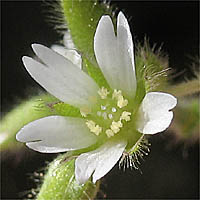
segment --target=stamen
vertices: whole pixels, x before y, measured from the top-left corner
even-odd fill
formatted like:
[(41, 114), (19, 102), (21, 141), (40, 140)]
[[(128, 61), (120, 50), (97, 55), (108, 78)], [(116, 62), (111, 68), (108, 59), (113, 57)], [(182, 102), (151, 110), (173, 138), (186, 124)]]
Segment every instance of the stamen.
[(98, 136), (100, 133), (101, 131), (102, 133), (102, 127), (100, 127), (100, 126), (95, 124), (95, 122), (91, 120), (87, 120), (86, 123), (86, 124), (92, 133), (94, 133)]
[(128, 105), (128, 101), (129, 100), (125, 99), (124, 98), (122, 95), (118, 97), (117, 107), (118, 106), (120, 108), (122, 108)]
[(107, 129), (106, 132), (106, 134), (108, 137), (109, 138), (113, 136), (114, 136), (114, 134), (112, 130), (111, 129)]
[(106, 98), (109, 93), (109, 90), (108, 92), (107, 88), (102, 87), (98, 92), (99, 96), (100, 94), (101, 99), (106, 99)]
[(123, 125), (121, 122), (121, 121), (116, 122), (114, 121), (113, 121), (110, 127), (111, 129), (114, 133), (118, 133), (120, 131), (120, 127), (124, 126)]
[(97, 125), (90, 131), (96, 134), (98, 136), (102, 131), (102, 127), (101, 127), (98, 125)]
[(87, 120), (86, 122), (86, 126), (87, 125), (89, 129), (91, 129), (95, 127), (95, 122), (91, 120)]
[(131, 112), (130, 114), (130, 112), (124, 111), (121, 115), (120, 120), (130, 121)]
[(118, 90), (114, 89), (114, 91), (112, 95), (112, 99), (118, 99), (118, 97), (122, 95), (122, 94), (121, 90)]

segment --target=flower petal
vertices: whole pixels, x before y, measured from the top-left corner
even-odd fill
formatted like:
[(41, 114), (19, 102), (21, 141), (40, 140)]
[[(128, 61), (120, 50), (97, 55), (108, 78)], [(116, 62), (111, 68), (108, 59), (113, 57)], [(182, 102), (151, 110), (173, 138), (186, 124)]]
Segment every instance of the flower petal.
[(151, 93), (147, 93), (143, 100), (139, 110), (139, 117), (138, 121), (137, 126), (138, 131), (145, 134), (153, 134), (164, 131), (164, 130), (168, 128), (172, 120), (173, 116), (173, 111), (169, 111), (175, 107), (177, 103), (177, 99), (173, 96), (169, 94), (165, 93), (157, 92), (149, 92)]
[(63, 56), (69, 60), (75, 65), (79, 67), (81, 70), (82, 68), (82, 61), (81, 57), (77, 52), (76, 50), (68, 49), (67, 48), (60, 45), (52, 45), (51, 48), (52, 49), (56, 52)]
[(38, 56), (47, 66), (38, 62), (31, 58), (24, 56), (22, 59), (25, 66), (27, 70), (34, 79), (43, 87), (50, 93), (62, 101), (78, 107), (82, 107), (91, 103), (87, 99), (96, 95), (98, 90), (98, 87), (94, 81), (85, 73), (75, 66), (74, 67), (73, 63), (63, 57), (52, 50), (46, 47), (39, 45), (34, 44), (33, 47)]
[(93, 181), (94, 183), (99, 179), (109, 172), (114, 166), (117, 162), (121, 156), (126, 146), (127, 142), (122, 140), (110, 140), (97, 149), (93, 151), (86, 153), (81, 154), (76, 160), (75, 163), (75, 175), (76, 179), (79, 184), (83, 184), (89, 179), (93, 172), (94, 172), (93, 177)]
[(100, 20), (95, 34), (94, 41), (94, 49), (96, 58), (99, 65), (105, 77), (110, 85), (114, 89), (119, 89), (123, 91), (125, 95), (130, 97), (134, 97), (136, 88), (136, 83), (135, 70), (133, 48), (133, 44), (132, 37), (128, 23), (125, 17), (121, 11), (118, 16), (117, 29), (117, 38), (115, 35), (113, 24), (111, 18), (108, 16), (103, 16)]
[(16, 135), (16, 139), (21, 142), (25, 142), (28, 147), (36, 151), (44, 153), (53, 153), (62, 152), (79, 149), (88, 147), (96, 142), (96, 136), (89, 132), (89, 130), (85, 124), (85, 120), (77, 118), (57, 116), (49, 116), (32, 122), (24, 126)]

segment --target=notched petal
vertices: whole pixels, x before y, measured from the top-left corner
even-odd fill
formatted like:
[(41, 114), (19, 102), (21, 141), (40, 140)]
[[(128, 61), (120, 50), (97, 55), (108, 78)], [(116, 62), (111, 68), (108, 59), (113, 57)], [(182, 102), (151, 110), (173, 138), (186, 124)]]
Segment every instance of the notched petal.
[(69, 60), (76, 66), (81, 69), (82, 69), (82, 61), (81, 57), (77, 52), (76, 50), (68, 49), (67, 48), (60, 45), (52, 45), (51, 48), (52, 49), (56, 52), (63, 56)]
[(82, 154), (76, 159), (75, 164), (75, 175), (76, 179), (79, 184), (84, 184), (90, 177), (93, 173), (93, 181), (94, 183), (110, 171), (114, 166), (117, 162), (121, 156), (126, 146), (127, 142), (122, 140), (116, 140), (112, 139), (107, 142), (97, 149), (93, 151), (86, 153)]
[(118, 89), (122, 90), (125, 95), (133, 98), (135, 94), (136, 86), (135, 67), (134, 63), (133, 44), (132, 37), (127, 20), (121, 11), (118, 16), (117, 29), (117, 37), (115, 34), (113, 24), (111, 18), (108, 16), (104, 16), (101, 18), (97, 27), (94, 39), (94, 48), (95, 54), (98, 64), (110, 86), (114, 89)]
[(27, 146), (32, 149), (44, 153), (53, 153), (69, 151), (78, 149), (85, 148), (95, 143), (97, 138), (95, 135), (91, 134), (85, 124), (85, 120), (77, 118), (70, 117), (54, 116), (49, 116), (32, 122), (26, 125), (17, 133), (16, 138), (18, 141), (26, 143)]
[(32, 77), (45, 89), (54, 96), (62, 101), (80, 108), (83, 106), (90, 105), (90, 102), (87, 100), (90, 98), (97, 95), (98, 87), (96, 83), (85, 73), (77, 67), (69, 60), (60, 55), (52, 50), (42, 45), (38, 44), (33, 44), (32, 46), (37, 56), (41, 59), (44, 64), (38, 62), (33, 59), (26, 56), (22, 58), (25, 67)]
[(157, 92), (151, 92), (146, 94), (139, 109), (139, 116), (137, 124), (137, 128), (141, 133), (148, 134), (153, 134), (164, 131), (164, 130), (168, 128), (173, 118), (173, 113), (171, 110), (175, 107), (177, 103), (177, 99), (173, 96), (169, 94), (165, 93)]

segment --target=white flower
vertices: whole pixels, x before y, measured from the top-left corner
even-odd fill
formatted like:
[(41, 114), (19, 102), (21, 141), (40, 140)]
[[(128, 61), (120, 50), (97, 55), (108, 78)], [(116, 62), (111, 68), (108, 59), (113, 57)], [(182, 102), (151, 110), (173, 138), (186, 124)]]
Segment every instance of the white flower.
[(117, 20), (117, 36), (115, 34), (113, 25), (110, 16), (103, 16), (100, 20), (94, 38), (94, 49), (96, 58), (100, 68), (111, 88), (109, 92), (107, 88), (99, 88), (95, 81), (80, 69), (80, 63), (74, 62), (74, 57), (64, 53), (64, 57), (52, 50), (42, 45), (36, 44), (31, 45), (34, 51), (41, 61), (41, 63), (29, 57), (24, 56), (22, 60), (27, 70), (34, 79), (44, 88), (50, 93), (62, 101), (79, 108), (83, 117), (78, 118), (59, 116), (52, 116), (43, 118), (30, 123), (22, 128), (18, 133), (16, 137), (18, 141), (25, 142), (28, 147), (34, 150), (45, 153), (53, 153), (69, 151), (85, 148), (95, 144), (101, 136), (105, 142), (95, 150), (86, 153), (82, 153), (75, 161), (75, 176), (78, 183), (83, 184), (92, 175), (94, 183), (112, 169), (121, 156), (129, 142), (126, 137), (124, 137), (128, 124), (133, 123), (138, 131), (144, 134), (153, 134), (164, 131), (170, 124), (173, 117), (172, 108), (174, 108), (177, 102), (176, 98), (169, 94), (158, 92), (151, 92), (146, 94), (139, 108), (138, 119), (134, 118), (133, 107), (132, 107), (136, 91), (136, 82), (133, 47), (132, 37), (127, 20), (121, 11)]

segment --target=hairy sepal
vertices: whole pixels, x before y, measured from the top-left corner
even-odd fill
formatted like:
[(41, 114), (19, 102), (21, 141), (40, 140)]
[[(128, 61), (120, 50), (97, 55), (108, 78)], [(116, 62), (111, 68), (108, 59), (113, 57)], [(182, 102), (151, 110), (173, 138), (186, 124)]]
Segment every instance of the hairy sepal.
[(145, 38), (144, 37), (144, 42), (143, 44), (139, 43), (136, 44), (136, 54), (135, 58), (136, 66), (136, 73), (138, 86), (141, 88), (144, 88), (146, 92), (154, 91), (158, 91), (166, 87), (167, 83), (167, 73), (169, 70), (168, 65), (168, 61), (167, 56), (162, 53), (161, 51), (161, 47), (156, 49), (156, 45), (155, 45), (151, 48), (149, 41)]
[(87, 1), (61, 0), (61, 5), (66, 23), (72, 37), (72, 39), (77, 49), (82, 53), (83, 57), (94, 60), (94, 55), (93, 44), (94, 36), (98, 22), (102, 15), (108, 14), (111, 15), (112, 10), (109, 5), (108, 7), (106, 4), (101, 4), (97, 1)]
[(100, 88), (104, 87), (108, 89), (110, 89), (110, 87), (107, 82), (103, 74), (100, 69), (101, 68), (97, 68), (99, 67), (93, 65), (88, 59), (84, 59), (83, 62), (86, 69), (88, 73), (94, 80), (98, 85)]
[(95, 184), (93, 184), (89, 179), (85, 184), (81, 185), (80, 185), (76, 182), (74, 172), (75, 159), (73, 157), (69, 158), (66, 154), (62, 154), (64, 155), (58, 156), (51, 164), (50, 162), (48, 170), (44, 178), (44, 180), (39, 193), (37, 196), (37, 200), (52, 199), (59, 199), (66, 200), (70, 199), (73, 200), (80, 199), (78, 200), (87, 199), (93, 199), (96, 195), (99, 188), (99, 181)]
[(28, 100), (23, 101), (22, 103), (18, 105), (12, 110), (5, 115), (1, 120), (0, 132), (1, 142), (1, 151), (6, 150), (13, 150), (17, 148), (19, 148), (23, 146), (23, 144), (16, 141), (16, 134), (24, 125), (28, 124), (28, 123), (41, 118), (52, 115), (55, 115), (55, 112), (48, 106), (47, 105), (53, 102), (56, 102), (57, 100), (56, 98), (50, 95), (46, 94), (42, 94), (31, 98)]
[(55, 103), (53, 106), (54, 111), (59, 115), (62, 116), (79, 117), (81, 117), (80, 110), (77, 108), (68, 104), (61, 102), (57, 102), (59, 103)]

